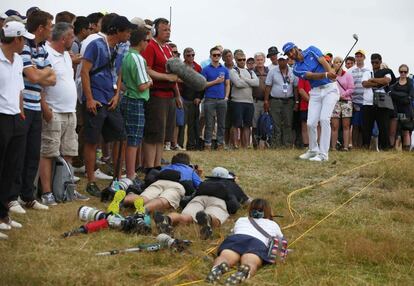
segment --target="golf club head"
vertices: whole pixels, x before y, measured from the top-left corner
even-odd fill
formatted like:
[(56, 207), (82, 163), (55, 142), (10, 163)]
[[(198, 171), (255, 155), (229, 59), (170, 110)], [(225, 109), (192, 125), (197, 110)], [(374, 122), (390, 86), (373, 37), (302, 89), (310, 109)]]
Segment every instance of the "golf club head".
[(357, 34), (353, 34), (353, 37), (357, 42), (359, 39)]

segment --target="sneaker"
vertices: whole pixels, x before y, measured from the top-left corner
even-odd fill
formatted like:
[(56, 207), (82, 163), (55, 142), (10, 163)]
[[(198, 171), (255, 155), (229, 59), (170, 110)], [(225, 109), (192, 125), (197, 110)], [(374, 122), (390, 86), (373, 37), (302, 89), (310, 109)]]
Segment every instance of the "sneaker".
[(45, 205), (40, 203), (36, 200), (34, 200), (27, 202), (24, 201), (19, 198), (19, 203), (22, 205), (27, 208), (31, 208), (37, 210), (48, 210), (49, 208), (49, 207)]
[(222, 263), (213, 267), (207, 276), (205, 280), (208, 283), (214, 283), (220, 279), (223, 274), (229, 271), (230, 267), (229, 266), (226, 262), (222, 262)]
[(22, 228), (22, 224), (19, 223), (9, 218), (11, 217), (6, 217), (0, 225), (0, 230), (10, 230), (12, 228)]
[(76, 183), (80, 181), (80, 177), (74, 176), (73, 175), (73, 179), (74, 183)]
[(316, 156), (317, 154), (318, 156), (318, 153), (313, 151), (308, 150), (307, 152), (299, 156), (300, 159), (305, 160), (309, 160), (311, 158)]
[(319, 154), (315, 156), (310, 158), (309, 161), (318, 162), (328, 161), (328, 158), (325, 156), (321, 154)]
[(1, 222), (3, 223), (0, 223), (0, 230), (10, 230), (12, 228), (9, 224), (5, 223)]
[(243, 264), (239, 266), (237, 272), (233, 273), (232, 275), (228, 277), (224, 283), (227, 286), (232, 285), (236, 285), (241, 283), (250, 276), (250, 267), (247, 265)]
[(205, 240), (210, 238), (212, 236), (213, 232), (211, 225), (211, 217), (203, 211), (199, 211), (196, 215), (197, 224), (200, 226), (200, 233), (201, 239)]
[(99, 169), (97, 169), (94, 173), (96, 179), (108, 180), (112, 180), (114, 178), (104, 173)]
[(21, 214), (25, 214), (26, 212), (22, 207), (18, 201), (16, 200), (9, 202), (8, 205), (9, 211), (14, 213)]
[(86, 192), (93, 196), (100, 197), (101, 197), (101, 191), (98, 186), (97, 186), (95, 182), (90, 182), (87, 184), (86, 191)]
[(144, 201), (142, 197), (138, 197), (138, 198), (134, 200), (134, 204), (136, 211), (135, 209), (135, 214), (140, 214), (144, 215), (145, 213)]
[(118, 190), (115, 194), (115, 195), (112, 201), (109, 205), (107, 209), (108, 213), (117, 214), (119, 214), (120, 205), (121, 201), (125, 198), (126, 194), (127, 193), (123, 190)]
[(172, 143), (168, 142), (164, 145), (164, 151), (171, 151), (171, 144)]
[(8, 236), (7, 235), (0, 232), (0, 239), (8, 239)]
[(171, 221), (169, 217), (166, 215), (164, 215), (160, 212), (156, 211), (154, 214), (154, 220), (156, 224), (158, 231), (159, 234), (164, 233), (169, 235), (171, 234), (173, 229), (171, 225)]
[(78, 173), (83, 174), (86, 172), (85, 166), (80, 166), (82, 167), (73, 167), (73, 169), (74, 173)]
[(75, 190), (74, 193), (73, 199), (77, 201), (88, 201), (90, 198), (82, 194), (81, 194)]
[(50, 206), (57, 205), (55, 198), (53, 194), (54, 193), (48, 192), (50, 193), (46, 193), (41, 196), (42, 202), (45, 205)]
[(175, 146), (171, 146), (170, 149), (174, 151), (186, 151), (186, 149), (181, 147), (180, 145), (176, 144)]

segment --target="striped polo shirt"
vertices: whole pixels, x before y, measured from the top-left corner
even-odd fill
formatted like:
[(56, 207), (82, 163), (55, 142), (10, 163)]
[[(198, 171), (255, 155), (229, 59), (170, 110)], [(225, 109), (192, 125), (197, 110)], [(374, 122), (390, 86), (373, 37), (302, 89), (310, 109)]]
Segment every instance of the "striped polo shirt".
[[(37, 46), (34, 40), (30, 40), (26, 39), (26, 42), (22, 51), (20, 55), (21, 55), (23, 62), (23, 75), (24, 73), (24, 69), (32, 66), (38, 69), (42, 69), (46, 67), (52, 67), (49, 61), (47, 58), (48, 54), (45, 48), (45, 42), (41, 42)], [(23, 91), (23, 102), (24, 108), (36, 111), (41, 111), (41, 107), (40, 102), (41, 97), (40, 93), (42, 89), (41, 85), (32, 83), (24, 76), (24, 82), (25, 88)]]

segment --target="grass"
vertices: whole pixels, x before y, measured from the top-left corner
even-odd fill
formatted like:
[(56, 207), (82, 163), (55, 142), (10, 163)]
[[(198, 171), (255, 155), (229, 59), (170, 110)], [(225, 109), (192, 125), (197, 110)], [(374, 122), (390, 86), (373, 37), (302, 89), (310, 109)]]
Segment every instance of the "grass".
[[(286, 237), (292, 242), (329, 213), (379, 176), (383, 176), (327, 219), (293, 244), (287, 263), (262, 268), (256, 276), (246, 281), (246, 285), (414, 285), (414, 271), (414, 153), (380, 153), (353, 151), (348, 153), (332, 152), (329, 162), (321, 164), (297, 160), (300, 150), (249, 151), (191, 152), (193, 162), (203, 167), (206, 176), (214, 166), (223, 166), (235, 172), (239, 177), (239, 183), (250, 196), (270, 199), (275, 213), (284, 215), (276, 220), (282, 227), (293, 223), (286, 201), (287, 195), (297, 189), (323, 181), (337, 174), (338, 176), (324, 184), (292, 195), (292, 207), (303, 217), (296, 226), (283, 230)], [(172, 285), (204, 279), (212, 264), (213, 256), (205, 253), (206, 249), (216, 246), (219, 238), (229, 233), (237, 216), (246, 215), (246, 209), (242, 209), (215, 233), (215, 239), (205, 242), (198, 239), (198, 228), (194, 225), (177, 227), (176, 237), (194, 240), (190, 253), (173, 253), (167, 250), (154, 253), (134, 253), (104, 257), (95, 257), (96, 252), (132, 247), (140, 243), (154, 241), (154, 237), (128, 235), (112, 230), (64, 239), (59, 235), (82, 224), (77, 217), (77, 210), (82, 203), (75, 202), (59, 205), (46, 212), (28, 210), (28, 214), (12, 216), (24, 225), (23, 229), (9, 232), (9, 240), (0, 242), (0, 285)], [(105, 205), (94, 198), (85, 204), (105, 210)], [(175, 278), (167, 281), (166, 276), (184, 267), (189, 267)], [(364, 163), (378, 160), (378, 162), (349, 172), (345, 172)], [(86, 183), (83, 178), (78, 189), (82, 191)], [(173, 151), (165, 154), (168, 159), (172, 157)], [(105, 186), (106, 182), (100, 182), (101, 186)]]

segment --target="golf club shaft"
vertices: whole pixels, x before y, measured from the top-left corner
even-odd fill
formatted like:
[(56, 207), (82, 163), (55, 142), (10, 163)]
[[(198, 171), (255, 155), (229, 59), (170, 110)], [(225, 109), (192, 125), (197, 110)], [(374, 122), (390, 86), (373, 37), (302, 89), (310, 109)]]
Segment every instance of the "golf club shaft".
[(339, 66), (337, 70), (336, 68), (335, 74), (337, 74), (337, 72), (341, 69), (343, 65), (346, 60), (346, 59), (349, 55), (352, 50), (355, 46), (358, 41), (358, 39), (356, 39), (353, 45), (350, 50), (349, 50), (347, 54), (342, 61), (340, 66)]

